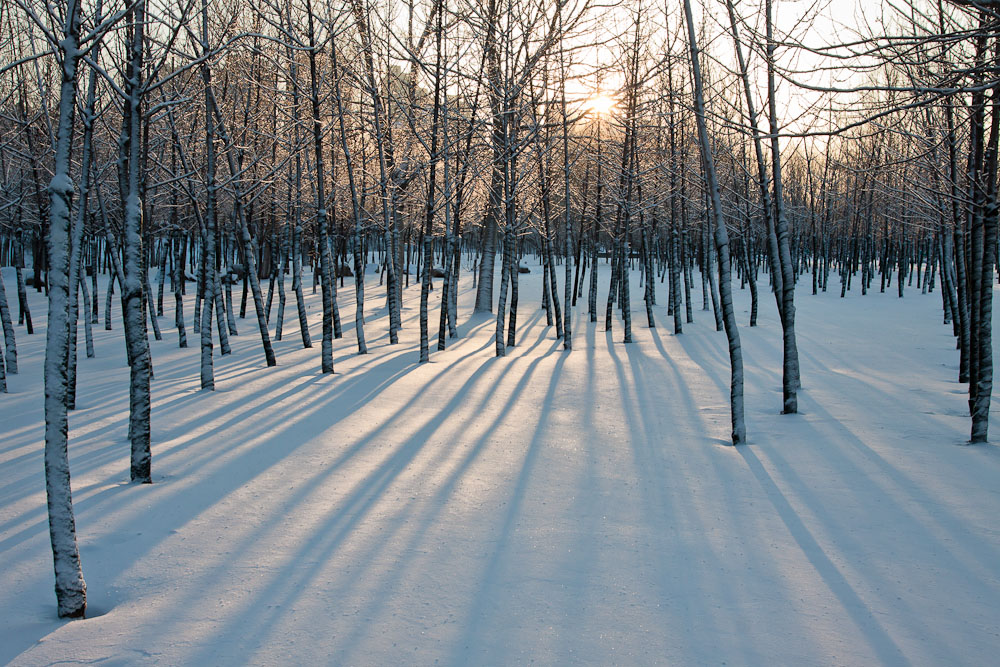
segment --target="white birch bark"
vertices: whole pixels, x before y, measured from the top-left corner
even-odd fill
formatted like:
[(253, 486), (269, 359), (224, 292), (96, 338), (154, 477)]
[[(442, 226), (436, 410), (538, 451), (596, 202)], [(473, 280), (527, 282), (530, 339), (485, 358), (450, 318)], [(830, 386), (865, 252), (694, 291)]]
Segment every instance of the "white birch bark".
[(183, 254), (183, 249), (186, 239), (182, 234), (173, 245), (174, 258), (172, 264), (175, 307), (175, 326), (178, 332), (178, 346), (181, 348), (187, 348), (187, 336), (184, 322), (183, 307), (183, 286), (186, 278), (182, 260)]
[(70, 173), (74, 117), (75, 113), (77, 65), (81, 54), (79, 48), (80, 14), (79, 0), (69, 0), (59, 48), (61, 79), (60, 103), (54, 162), (54, 174), (49, 186), (48, 274), (49, 306), (44, 368), (45, 446), (44, 458), (49, 529), (53, 558), (58, 615), (65, 618), (84, 617), (86, 609), (86, 586), (82, 573), (77, 542), (72, 502), (68, 453), (68, 422), (66, 401), (68, 388), (69, 276), (71, 198), (74, 188)]
[(399, 292), (401, 283), (398, 273), (398, 249), (395, 210), (398, 204), (394, 195), (395, 188), (391, 183), (394, 166), (393, 149), (391, 141), (387, 141), (382, 114), (382, 103), (376, 82), (373, 48), (368, 20), (368, 12), (363, 0), (351, 0), (351, 6), (356, 28), (361, 38), (365, 69), (365, 83), (372, 101), (373, 121), (379, 164), (380, 190), (387, 251), (386, 272), (387, 303), (390, 320), (390, 344), (398, 343), (398, 330), (401, 324)]
[[(244, 196), (239, 181), (235, 179), (232, 184), (234, 201), (234, 213), (246, 259), (245, 275), (249, 280), (258, 323), (258, 327), (265, 356), (266, 366), (271, 367), (276, 365), (276, 359), (270, 339), (264, 308), (258, 273), (256, 244), (250, 232), (243, 204)], [(210, 83), (206, 83), (208, 97), (216, 120), (218, 132), (225, 148), (230, 173), (236, 175), (239, 171), (234, 154), (235, 147), (228, 132), (214, 95), (214, 91)], [(230, 309), (230, 319), (232, 314)]]
[(339, 65), (335, 38), (331, 43), (331, 60), (334, 78), (334, 91), (339, 123), (342, 149), (344, 153), (351, 197), (354, 222), (353, 233), (353, 256), (356, 304), (355, 319), (355, 328), (359, 354), (367, 354), (364, 324), (364, 293), (365, 263), (362, 253), (362, 209), (356, 181), (352, 154), (347, 139), (344, 104), (341, 89)]
[(795, 278), (790, 246), (790, 234), (783, 201), (781, 164), (776, 107), (775, 72), (774, 60), (775, 42), (773, 37), (772, 0), (765, 2), (766, 23), (769, 125), (771, 136), (771, 162), (773, 179), (775, 228), (781, 273), (781, 307), (780, 311), (783, 333), (783, 413), (788, 414), (797, 413), (797, 391), (800, 384), (799, 363), (794, 325), (795, 319), (794, 294)]
[(17, 361), (17, 354), (15, 336), (15, 332), (4, 285), (2, 275), (0, 275), (0, 323), (3, 331), (6, 355), (5, 368), (6, 373), (17, 374), (18, 370)]
[(127, 191), (125, 205), (124, 283), (122, 293), (125, 336), (131, 365), (129, 438), (131, 443), (130, 478), (135, 483), (151, 483), (150, 426), (150, 384), (152, 371), (149, 345), (144, 324), (143, 296), (145, 279), (143, 273), (141, 226), (142, 218), (142, 203), (140, 199), (141, 179), (145, 176), (140, 172), (141, 160), (140, 153), (143, 97), (144, 39), (146, 17), (144, 0), (139, 0), (132, 11), (132, 23), (133, 37), (129, 45), (129, 58), (126, 107), (128, 115)]
[[(301, 199), (302, 185), (302, 168), (300, 152), (296, 151), (294, 162), (294, 179), (289, 186), (294, 195), (290, 194), (291, 236), (292, 276), (292, 290), (295, 295), (300, 333), (304, 348), (311, 348), (312, 344), (308, 324), (302, 281), (302, 229), (301, 225), (302, 207)], [(294, 50), (289, 45), (287, 54), (291, 63), (289, 70), (289, 83), (292, 93), (292, 120), (294, 145), (298, 146), (300, 142), (300, 122), (298, 74)], [(290, 5), (288, 11), (290, 16)], [(280, 334), (276, 336), (280, 339)]]
[(332, 351), (334, 331), (333, 322), (333, 290), (332, 261), (328, 238), (328, 215), (325, 198), (325, 177), (318, 88), (319, 84), (316, 60), (317, 46), (311, 0), (306, 0), (306, 15), (308, 46), (308, 57), (310, 72), (310, 99), (312, 110), (312, 130), (316, 176), (317, 219), (316, 226), (319, 249), (323, 315), (322, 320), (321, 369), (323, 373), (334, 373)]
[[(76, 215), (71, 227), (71, 250), (69, 268), (69, 344), (68, 367), (67, 408), (71, 410), (76, 408), (77, 362), (77, 324), (79, 317), (78, 286), (82, 288), (86, 297), (86, 281), (81, 281), (82, 247), (83, 234), (89, 201), (89, 184), (91, 177), (92, 143), (97, 76), (97, 71), (91, 67), (88, 78), (87, 98), (83, 112), (83, 138), (79, 201)], [(87, 357), (94, 357), (94, 352), (91, 328), (87, 309), (88, 301), (85, 297), (84, 317)], [(98, 0), (95, 11), (98, 16), (102, 13), (102, 2)], [(95, 46), (91, 56), (96, 59), (98, 50)]]
[(419, 359), (421, 363), (429, 362), (429, 334), (428, 307), (433, 259), (433, 222), (435, 206), (436, 169), (438, 160), (438, 154), (440, 112), (442, 48), (442, 0), (438, 0), (436, 35), (436, 55), (434, 75), (435, 79), (434, 86), (431, 137), (430, 160), (423, 240), (423, 262), (421, 287), (419, 321), (420, 327), (420, 348)]
[(19, 305), (19, 324), (23, 321), (25, 325), (28, 336), (34, 333), (30, 310), (27, 298), (26, 283), (24, 276), (24, 257), (23, 242), (19, 236), (17, 245), (18, 247), (15, 263), (15, 277), (17, 285), (17, 289)]
[[(563, 52), (560, 49), (560, 96), (562, 135), (562, 146), (564, 189), (564, 249), (565, 263), (563, 339), (564, 350), (568, 351), (572, 350), (572, 305), (575, 300), (573, 296), (572, 278), (573, 262), (572, 239), (571, 202), (569, 144), (569, 125), (566, 96), (566, 72)], [(563, 3), (557, 3), (556, 10), (559, 14), (560, 32), (562, 31), (562, 11)], [(516, 264), (512, 270), (517, 271)]]
[(729, 241), (724, 218), (712, 146), (708, 135), (698, 47), (692, 14), (691, 0), (683, 0), (694, 88), (695, 113), (699, 142), (706, 174), (706, 179), (709, 190), (713, 220), (715, 228), (715, 241), (719, 257), (719, 269), (720, 295), (723, 307), (724, 323), (728, 341), (731, 366), (731, 407), (732, 441), (735, 446), (746, 441), (743, 393), (743, 371), (742, 352), (733, 304), (730, 271)]

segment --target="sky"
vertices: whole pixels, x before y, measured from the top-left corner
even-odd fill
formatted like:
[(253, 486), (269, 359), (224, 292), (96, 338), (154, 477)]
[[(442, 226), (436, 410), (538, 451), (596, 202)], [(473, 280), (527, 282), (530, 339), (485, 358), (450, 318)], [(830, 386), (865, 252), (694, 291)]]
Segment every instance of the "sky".
[[(775, 15), (778, 35), (787, 35), (810, 48), (819, 47), (855, 39), (862, 24), (876, 22), (882, 14), (883, 3), (865, 3), (860, 0), (782, 0), (775, 3)], [(571, 99), (585, 100), (602, 94), (615, 97), (623, 82), (621, 68), (612, 66), (628, 45), (607, 36), (626, 31), (632, 20), (628, 10), (625, 6), (601, 11), (596, 40), (592, 31), (582, 38), (598, 44), (577, 54), (579, 70), (592, 72), (569, 83), (567, 91)], [(797, 87), (790, 81), (778, 81), (779, 106), (783, 111), (783, 122), (798, 131), (805, 131), (815, 119), (815, 109), (823, 104), (823, 94)], [(706, 3), (694, 2), (695, 21), (700, 23), (704, 7), (708, 7), (713, 17), (707, 28), (709, 39), (701, 46), (726, 67), (736, 69), (736, 59), (730, 35), (725, 5), (721, 0), (710, 0)], [(839, 70), (836, 76), (829, 71), (812, 72), (825, 64), (820, 56), (801, 49), (782, 48), (778, 53), (783, 66), (795, 71), (794, 79), (812, 86), (828, 86), (851, 75)], [(662, 11), (658, 12), (660, 25), (648, 30), (644, 45), (651, 57), (662, 52), (663, 45), (680, 26), (681, 11), (679, 3), (670, 3), (671, 14), (663, 26)], [(749, 3), (745, 0), (737, 4), (737, 11), (748, 15), (764, 3)], [(610, 70), (600, 76), (593, 73), (598, 66), (610, 66)], [(757, 77), (759, 91), (764, 92), (765, 78), (761, 75)], [(741, 36), (746, 42), (748, 31), (741, 28)], [(683, 44), (677, 44), (675, 51), (685, 48)], [(762, 94), (758, 100), (758, 108), (762, 107)], [(763, 30), (763, 20), (760, 16), (760, 29)]]

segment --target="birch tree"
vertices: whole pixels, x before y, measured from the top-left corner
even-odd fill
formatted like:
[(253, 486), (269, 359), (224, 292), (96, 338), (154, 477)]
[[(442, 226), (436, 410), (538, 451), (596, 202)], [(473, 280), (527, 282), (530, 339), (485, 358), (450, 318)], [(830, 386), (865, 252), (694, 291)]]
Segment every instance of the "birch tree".
[(68, 456), (68, 429), (67, 406), (69, 338), (69, 268), (71, 248), (70, 223), (74, 185), (71, 173), (78, 65), (84, 52), (81, 36), (82, 11), (79, 0), (69, 0), (63, 16), (49, 15), (58, 26), (50, 33), (28, 4), (20, 5), (46, 32), (50, 42), (56, 47), (61, 77), (53, 177), (49, 184), (48, 265), (49, 304), (44, 367), (45, 409), (45, 472), (50, 541), (52, 546), (58, 615), (64, 618), (82, 618), (86, 611), (86, 584), (83, 577), (76, 537)]
[(699, 142), (710, 200), (715, 243), (719, 257), (719, 287), (729, 351), (731, 371), (731, 390), (730, 394), (732, 433), (732, 441), (735, 446), (746, 442), (746, 431), (743, 400), (743, 365), (741, 344), (734, 311), (730, 271), (729, 239), (724, 218), (712, 144), (708, 133), (698, 44), (695, 31), (690, 0), (682, 0), (686, 22), (694, 96), (695, 115)]
[(128, 139), (121, 148), (119, 158), (123, 165), (126, 187), (124, 192), (125, 232), (122, 297), (124, 329), (130, 364), (130, 401), (129, 436), (131, 447), (130, 475), (132, 482), (151, 483), (150, 422), (150, 387), (152, 368), (143, 307), (145, 279), (143, 258), (142, 225), (143, 207), (140, 195), (144, 176), (142, 172), (141, 135), (143, 126), (145, 31), (147, 21), (146, 0), (138, 0), (129, 12), (128, 23), (132, 38), (128, 40), (127, 62), (125, 69), (125, 117), (122, 135)]

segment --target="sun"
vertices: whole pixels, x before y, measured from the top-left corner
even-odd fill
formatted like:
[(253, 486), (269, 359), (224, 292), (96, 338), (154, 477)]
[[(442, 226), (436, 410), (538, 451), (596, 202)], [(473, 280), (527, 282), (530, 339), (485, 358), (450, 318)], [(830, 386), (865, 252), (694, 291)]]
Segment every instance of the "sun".
[(591, 97), (586, 101), (585, 106), (589, 113), (595, 115), (607, 115), (613, 110), (616, 104), (616, 100), (608, 95), (599, 93)]

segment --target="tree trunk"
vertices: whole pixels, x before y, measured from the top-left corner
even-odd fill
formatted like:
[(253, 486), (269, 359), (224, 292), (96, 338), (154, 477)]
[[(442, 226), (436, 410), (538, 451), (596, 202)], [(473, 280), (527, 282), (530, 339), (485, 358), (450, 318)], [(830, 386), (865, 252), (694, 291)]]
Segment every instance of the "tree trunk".
[(71, 493), (68, 453), (68, 422), (66, 401), (68, 388), (69, 278), (71, 196), (74, 188), (70, 173), (76, 93), (77, 64), (79, 59), (80, 0), (70, 0), (59, 46), (62, 74), (58, 128), (54, 162), (54, 174), (49, 186), (50, 199), (48, 232), (49, 308), (44, 367), (45, 447), (44, 457), (49, 530), (53, 556), (58, 615), (64, 618), (84, 617), (86, 609), (86, 588), (79, 558)]
[(127, 189), (125, 205), (125, 222), (124, 283), (122, 291), (124, 330), (131, 365), (129, 438), (131, 442), (130, 478), (135, 483), (151, 483), (150, 426), (150, 385), (152, 370), (149, 346), (145, 328), (143, 263), (142, 258), (142, 216), (143, 210), (140, 194), (144, 175), (141, 169), (141, 141), (143, 90), (145, 3), (141, 0), (134, 7), (133, 39), (129, 45), (130, 58), (126, 74), (129, 79), (126, 89), (128, 96), (126, 101), (128, 142), (127, 147)]
[(16, 342), (15, 339), (15, 332), (11, 314), (2, 275), (0, 275), (0, 323), (2, 327), (4, 338), (6, 357), (5, 369), (7, 373), (14, 374), (18, 373)]
[(732, 441), (735, 446), (746, 442), (746, 432), (743, 401), (743, 366), (741, 345), (733, 305), (730, 271), (729, 241), (724, 218), (712, 147), (708, 135), (698, 48), (695, 33), (690, 0), (683, 0), (684, 10), (686, 20), (694, 90), (695, 113), (699, 140), (711, 202), (712, 213), (715, 225), (715, 241), (719, 255), (719, 268), (720, 290), (723, 305), (725, 329), (728, 338), (731, 367), (731, 405)]

